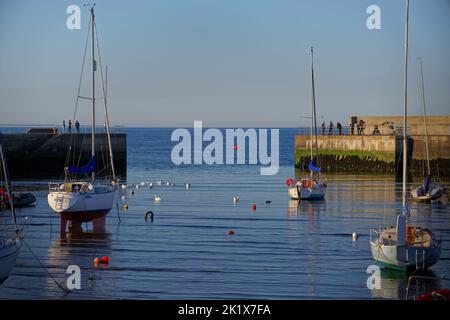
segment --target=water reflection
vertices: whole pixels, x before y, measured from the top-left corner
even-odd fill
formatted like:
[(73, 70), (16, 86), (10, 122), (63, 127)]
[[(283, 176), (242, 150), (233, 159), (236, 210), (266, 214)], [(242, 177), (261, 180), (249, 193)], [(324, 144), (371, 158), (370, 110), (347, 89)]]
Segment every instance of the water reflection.
[[(66, 273), (67, 267), (74, 265), (78, 266), (81, 270), (81, 285), (83, 293), (83, 297), (89, 296), (89, 294), (98, 295), (98, 291), (114, 289), (112, 281), (105, 281), (98, 272), (106, 270), (111, 266), (105, 265), (93, 266), (93, 260), (97, 257), (107, 256), (110, 257), (112, 253), (111, 244), (111, 234), (106, 232), (89, 232), (79, 232), (67, 233), (62, 237), (56, 237), (52, 239), (47, 253), (46, 268), (57, 278), (59, 283), (65, 288), (67, 278), (71, 275)], [(67, 292), (62, 291), (55, 288), (55, 279), (49, 277), (46, 282), (48, 291), (58, 292), (68, 298), (76, 297), (78, 293), (76, 290), (71, 291), (69, 297)], [(101, 281), (101, 288), (96, 288), (96, 285)]]
[[(373, 298), (391, 299), (402, 300), (407, 298), (410, 299), (414, 299), (422, 294), (431, 292), (435, 290), (441, 289), (441, 280), (437, 277), (436, 273), (431, 270), (411, 273), (407, 273), (406, 271), (395, 270), (387, 268), (381, 268), (381, 289), (373, 289), (371, 292)], [(410, 279), (409, 284), (409, 289), (408, 286), (408, 280)]]

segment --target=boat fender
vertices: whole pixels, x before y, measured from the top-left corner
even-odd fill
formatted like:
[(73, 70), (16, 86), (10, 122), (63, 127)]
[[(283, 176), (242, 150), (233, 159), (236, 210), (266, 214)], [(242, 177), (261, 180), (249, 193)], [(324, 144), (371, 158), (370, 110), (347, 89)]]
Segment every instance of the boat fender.
[(150, 221), (154, 222), (153, 221), (154, 217), (154, 213), (151, 211), (147, 211), (145, 214), (145, 221), (149, 220), (148, 219), (148, 216), (150, 216)]

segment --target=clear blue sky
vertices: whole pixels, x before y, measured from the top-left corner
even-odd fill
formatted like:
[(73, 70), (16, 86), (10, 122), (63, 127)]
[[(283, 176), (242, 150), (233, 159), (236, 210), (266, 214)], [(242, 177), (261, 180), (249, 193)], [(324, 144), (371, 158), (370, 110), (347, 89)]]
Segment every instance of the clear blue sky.
[[(111, 123), (129, 126), (193, 126), (193, 120), (203, 120), (207, 126), (299, 126), (308, 124), (310, 101), (310, 67), (309, 46), (315, 46), (317, 110), (319, 119), (347, 122), (349, 115), (393, 115), (402, 113), (403, 40), (405, 0), (318, 0), (312, 1), (290, 0), (188, 0), (114, 1), (97, 0), (96, 13), (103, 63), (108, 64), (109, 79), (109, 103)], [(88, 13), (80, 1), (31, 1), (1, 0), (0, 5), (0, 124), (33, 123), (37, 124), (58, 123), (72, 116), (88, 23)], [(417, 114), (420, 109), (418, 56), (424, 57), (427, 96), (430, 114), (450, 114), (450, 0), (411, 0), (410, 29), (410, 114)], [(66, 29), (67, 5), (76, 4), (82, 7), (82, 30)], [(366, 8), (372, 4), (380, 5), (382, 29), (370, 31), (366, 27)], [(79, 119), (83, 125), (90, 121), (89, 105), (85, 102), (80, 106)]]

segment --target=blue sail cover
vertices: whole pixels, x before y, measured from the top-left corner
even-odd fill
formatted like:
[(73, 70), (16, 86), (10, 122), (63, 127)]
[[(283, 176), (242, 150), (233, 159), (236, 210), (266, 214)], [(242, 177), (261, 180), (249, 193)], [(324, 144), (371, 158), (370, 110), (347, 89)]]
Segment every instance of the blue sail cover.
[(430, 176), (426, 176), (425, 180), (424, 181), (423, 188), (426, 195), (429, 191), (431, 181), (431, 177)]
[(77, 167), (69, 166), (68, 169), (69, 173), (78, 174), (87, 174), (95, 171), (96, 169), (96, 158), (94, 155), (87, 164), (81, 167)]
[(316, 167), (314, 161), (315, 160), (311, 160), (309, 164), (308, 169), (313, 172), (320, 172), (321, 168), (320, 170), (320, 167)]

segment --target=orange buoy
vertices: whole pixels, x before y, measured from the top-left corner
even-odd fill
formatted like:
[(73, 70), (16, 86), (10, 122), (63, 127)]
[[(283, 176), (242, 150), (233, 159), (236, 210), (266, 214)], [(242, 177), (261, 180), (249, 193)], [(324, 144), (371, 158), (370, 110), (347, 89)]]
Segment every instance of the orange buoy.
[(128, 210), (128, 206), (126, 203), (123, 207), (124, 210)]
[(93, 261), (94, 266), (98, 266), (100, 263), (100, 259), (97, 257), (95, 257)]
[(256, 211), (256, 204), (253, 204), (252, 206), (252, 210), (255, 211)]
[(103, 256), (101, 259), (101, 263), (104, 264), (108, 264), (109, 262), (109, 257), (107, 256)]
[(233, 235), (234, 233), (234, 231), (232, 230), (228, 230), (228, 232), (226, 232), (230, 235)]

